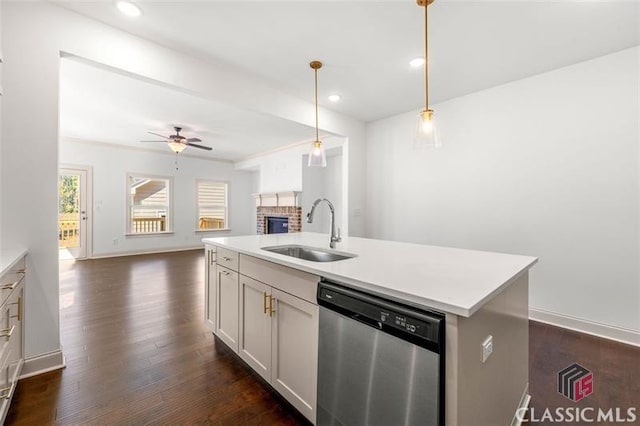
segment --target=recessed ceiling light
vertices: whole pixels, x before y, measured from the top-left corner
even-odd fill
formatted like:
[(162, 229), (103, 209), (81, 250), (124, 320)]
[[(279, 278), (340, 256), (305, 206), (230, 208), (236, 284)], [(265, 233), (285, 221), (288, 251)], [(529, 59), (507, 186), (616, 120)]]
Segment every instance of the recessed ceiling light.
[(426, 60), (422, 57), (418, 57), (413, 59), (409, 63), (411, 67), (416, 68), (417, 68), (424, 65), (425, 61)]
[(341, 100), (341, 95), (337, 94), (332, 94), (328, 96), (328, 99), (332, 102), (337, 102)]
[(139, 17), (142, 13), (141, 8), (135, 4), (129, 1), (125, 0), (120, 0), (116, 2), (116, 6), (120, 12), (127, 16), (132, 17)]

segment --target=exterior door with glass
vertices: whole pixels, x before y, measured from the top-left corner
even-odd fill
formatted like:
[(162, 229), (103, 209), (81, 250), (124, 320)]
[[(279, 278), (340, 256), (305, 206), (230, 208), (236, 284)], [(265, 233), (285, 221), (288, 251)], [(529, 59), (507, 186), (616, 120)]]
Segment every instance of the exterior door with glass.
[(87, 257), (87, 232), (89, 220), (87, 206), (87, 183), (88, 171), (83, 169), (61, 168), (59, 171), (58, 200), (59, 208), (58, 219), (60, 259), (70, 258), (81, 259)]

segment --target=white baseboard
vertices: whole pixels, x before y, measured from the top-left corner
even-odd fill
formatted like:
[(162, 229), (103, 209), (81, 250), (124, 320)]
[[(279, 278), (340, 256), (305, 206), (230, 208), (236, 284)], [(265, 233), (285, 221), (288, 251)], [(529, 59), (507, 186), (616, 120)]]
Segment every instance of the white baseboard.
[(20, 379), (26, 378), (52, 371), (64, 368), (66, 365), (65, 358), (61, 350), (39, 355), (34, 357), (30, 357), (25, 360)]
[(98, 259), (118, 257), (151, 254), (165, 253), (187, 251), (202, 249), (204, 249), (204, 244), (196, 246), (175, 248), (164, 248), (149, 250), (145, 250), (127, 251), (107, 253), (94, 255), (89, 258), (91, 259)]
[(529, 319), (564, 328), (628, 344), (636, 346), (640, 346), (640, 332), (599, 323), (535, 308), (529, 308)]

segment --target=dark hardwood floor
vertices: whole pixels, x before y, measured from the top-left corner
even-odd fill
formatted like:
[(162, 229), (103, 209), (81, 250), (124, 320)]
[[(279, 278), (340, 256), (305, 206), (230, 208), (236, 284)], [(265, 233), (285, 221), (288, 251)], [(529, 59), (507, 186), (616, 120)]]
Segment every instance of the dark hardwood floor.
[[(74, 424), (146, 424), (271, 425), (304, 424), (305, 420), (267, 386), (220, 343), (215, 341), (204, 325), (204, 259), (201, 250), (75, 262), (63, 261), (60, 268), (62, 345), (68, 363), (65, 369), (22, 380), (18, 384), (6, 423), (19, 425)], [(594, 393), (576, 404), (582, 407), (638, 406), (640, 391), (640, 349), (533, 322), (530, 327), (530, 371), (532, 406), (535, 410), (575, 405), (556, 391), (556, 373), (574, 361), (594, 372)]]

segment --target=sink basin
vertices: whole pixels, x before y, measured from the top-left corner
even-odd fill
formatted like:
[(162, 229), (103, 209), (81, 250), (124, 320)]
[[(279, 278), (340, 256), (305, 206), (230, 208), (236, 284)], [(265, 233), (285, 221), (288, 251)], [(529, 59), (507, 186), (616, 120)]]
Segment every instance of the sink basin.
[(263, 247), (260, 249), (267, 251), (309, 261), (320, 262), (330, 262), (348, 259), (355, 257), (358, 255), (348, 253), (332, 251), (320, 248), (298, 245), (282, 245), (278, 246)]

